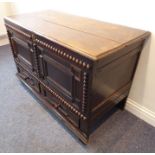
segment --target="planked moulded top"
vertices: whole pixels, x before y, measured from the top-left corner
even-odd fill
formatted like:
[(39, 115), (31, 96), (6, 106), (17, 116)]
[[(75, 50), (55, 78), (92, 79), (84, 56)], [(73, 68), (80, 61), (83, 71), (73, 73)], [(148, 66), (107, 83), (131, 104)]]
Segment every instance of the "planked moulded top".
[(24, 14), (7, 17), (4, 19), (14, 23), (29, 30), (46, 38), (62, 45), (80, 54), (93, 60), (97, 60), (102, 58), (106, 55), (110, 53), (114, 52), (118, 49), (122, 48), (129, 44), (138, 39), (146, 38), (150, 34), (149, 32), (124, 26), (108, 23), (95, 20), (68, 14), (54, 11), (47, 10), (49, 11), (44, 11), (40, 12)]

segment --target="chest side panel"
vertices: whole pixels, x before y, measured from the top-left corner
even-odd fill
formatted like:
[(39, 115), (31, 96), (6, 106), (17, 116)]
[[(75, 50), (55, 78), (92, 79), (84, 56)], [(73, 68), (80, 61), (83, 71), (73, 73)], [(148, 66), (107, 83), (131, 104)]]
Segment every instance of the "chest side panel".
[[(99, 63), (96, 63), (97, 68), (95, 68), (95, 71), (93, 75), (93, 79), (91, 99), (91, 105), (92, 107), (91, 112), (93, 117), (92, 120), (94, 122), (96, 118), (100, 116), (107, 109), (118, 103), (122, 100), (126, 98), (128, 95), (133, 78), (137, 64), (139, 57), (140, 54), (143, 46), (144, 40), (143, 40), (129, 46), (129, 47), (122, 49), (113, 55), (111, 55), (107, 56), (104, 60)], [(125, 51), (124, 54), (122, 54), (122, 51)]]

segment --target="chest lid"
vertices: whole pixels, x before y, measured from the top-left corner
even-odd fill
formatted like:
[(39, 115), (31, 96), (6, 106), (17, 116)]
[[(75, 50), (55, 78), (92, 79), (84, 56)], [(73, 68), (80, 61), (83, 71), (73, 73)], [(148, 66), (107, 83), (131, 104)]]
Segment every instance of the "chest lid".
[(41, 12), (32, 13), (17, 15), (5, 18), (5, 19), (29, 30), (46, 38), (62, 45), (80, 54), (93, 60), (97, 60), (102, 58), (110, 52), (115, 51), (118, 47), (118, 49), (122, 48), (135, 40), (147, 37), (150, 33), (145, 31), (119, 25), (103, 22), (95, 20), (77, 16), (71, 15), (64, 13), (52, 11), (43, 11)]

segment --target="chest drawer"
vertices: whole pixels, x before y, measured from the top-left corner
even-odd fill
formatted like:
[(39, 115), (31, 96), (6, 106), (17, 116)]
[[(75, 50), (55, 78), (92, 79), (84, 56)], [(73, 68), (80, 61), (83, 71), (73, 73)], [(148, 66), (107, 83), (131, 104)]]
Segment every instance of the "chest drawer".
[(58, 107), (59, 114), (60, 113), (65, 117), (66, 117), (67, 120), (71, 122), (71, 123), (77, 127), (79, 127), (80, 123), (80, 118), (73, 112), (65, 106), (62, 104)]
[(40, 85), (38, 81), (34, 78), (35, 77), (31, 75), (28, 71), (23, 68), (25, 67), (20, 66), (22, 65), (17, 64), (18, 73), (17, 74), (19, 77), (20, 78), (23, 80), (25, 81), (23, 82), (25, 82), (39, 93), (40, 93)]
[(80, 119), (85, 119), (85, 117), (81, 112), (80, 114), (80, 110), (76, 107), (67, 102), (61, 97), (60, 98), (60, 94), (58, 94), (51, 89), (45, 85), (42, 85), (41, 83), (41, 92), (44, 97), (45, 100), (53, 107), (58, 111), (58, 113), (62, 115), (66, 119), (77, 127), (79, 127)]

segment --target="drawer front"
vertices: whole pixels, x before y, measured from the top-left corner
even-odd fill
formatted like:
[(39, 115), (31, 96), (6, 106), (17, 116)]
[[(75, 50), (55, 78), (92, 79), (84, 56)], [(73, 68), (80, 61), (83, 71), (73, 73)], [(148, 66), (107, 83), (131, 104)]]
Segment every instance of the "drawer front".
[(60, 58), (55, 56), (51, 54), (51, 51), (49, 51), (40, 47), (37, 47), (37, 53), (39, 53), (39, 59), (40, 73), (41, 75), (40, 76), (46, 85), (47, 85), (54, 90), (54, 91), (62, 96), (69, 102), (78, 108), (79, 108), (80, 103), (82, 86), (81, 81), (81, 70), (78, 68), (72, 65), (68, 62), (66, 62)]
[(56, 109), (58, 113), (59, 113), (74, 125), (74, 126), (79, 127), (79, 124), (80, 118), (74, 111), (64, 104), (63, 104), (62, 100), (58, 97), (59, 98), (55, 97), (58, 95), (54, 95), (49, 91), (42, 85), (41, 86), (41, 92), (44, 97), (44, 98), (50, 105)]
[(28, 67), (32, 69), (33, 65), (33, 60), (32, 56), (33, 58), (33, 53), (31, 51), (28, 43), (23, 41), (23, 40), (20, 39), (15, 37), (12, 37), (11, 39), (15, 53), (15, 55), (16, 53), (15, 58), (17, 58), (20, 63), (22, 63)]
[(58, 108), (59, 113), (60, 113), (65, 117), (66, 117), (67, 120), (71, 122), (74, 126), (79, 127), (80, 123), (80, 119), (75, 113), (70, 110), (65, 106), (61, 104)]
[(25, 80), (23, 81), (27, 83), (27, 84), (38, 92), (40, 92), (40, 85), (38, 81), (29, 73), (22, 67), (19, 65), (17, 65), (18, 71), (17, 75), (21, 78), (23, 79), (21, 80)]

